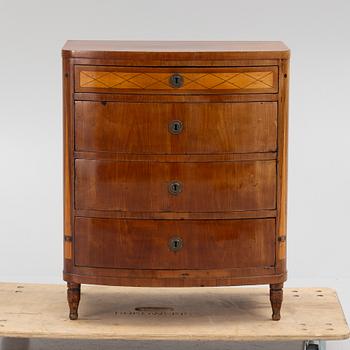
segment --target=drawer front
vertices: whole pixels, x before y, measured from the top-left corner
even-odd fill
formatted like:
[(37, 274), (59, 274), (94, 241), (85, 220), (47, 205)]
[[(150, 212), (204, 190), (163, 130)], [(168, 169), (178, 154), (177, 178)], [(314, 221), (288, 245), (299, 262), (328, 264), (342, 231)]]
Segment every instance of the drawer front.
[(114, 268), (147, 269), (215, 269), (273, 266), (275, 261), (275, 219), (235, 220), (130, 220), (76, 217), (75, 222), (75, 264), (79, 266)]
[(76, 183), (75, 204), (76, 209), (106, 210), (152, 212), (166, 211), (187, 212), (215, 212), (268, 209), (274, 209), (276, 202), (276, 160), (263, 161), (219, 162), (183, 162), (179, 163), (148, 161), (121, 161), (76, 159), (75, 164), (75, 179)]
[(265, 152), (276, 151), (277, 127), (277, 102), (223, 103), (124, 103), (112, 102), (104, 103), (88, 101), (76, 101), (75, 106), (75, 146), (77, 151), (101, 151), (121, 153), (156, 154), (189, 154)]
[(250, 67), (204, 68), (160, 68), (97, 66), (83, 66), (77, 65), (75, 69), (75, 91), (80, 92), (141, 92), (186, 93), (195, 92), (218, 93), (222, 92), (227, 93), (276, 93), (278, 90), (278, 66)]

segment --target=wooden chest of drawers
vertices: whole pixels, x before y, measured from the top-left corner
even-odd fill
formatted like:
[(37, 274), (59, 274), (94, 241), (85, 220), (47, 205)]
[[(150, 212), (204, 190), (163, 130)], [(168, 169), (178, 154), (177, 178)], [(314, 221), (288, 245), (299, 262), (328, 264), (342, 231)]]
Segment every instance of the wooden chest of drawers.
[(282, 42), (129, 42), (107, 41), (68, 41), (63, 49), (64, 133), (64, 279), (68, 284), (68, 298), (71, 319), (77, 319), (81, 283), (130, 286), (188, 287), (260, 284), (269, 284), (274, 321), (279, 319), (286, 271), (286, 199), (289, 50)]

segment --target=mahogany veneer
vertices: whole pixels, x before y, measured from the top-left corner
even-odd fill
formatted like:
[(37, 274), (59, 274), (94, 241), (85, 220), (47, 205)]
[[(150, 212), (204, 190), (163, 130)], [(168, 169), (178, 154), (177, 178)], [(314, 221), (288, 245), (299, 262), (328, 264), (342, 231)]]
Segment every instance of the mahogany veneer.
[(77, 319), (81, 283), (112, 285), (182, 287), (258, 284), (270, 284), (270, 296), (274, 320), (279, 320), (283, 293), (283, 283), (286, 279), (286, 241), (287, 149), (289, 50), (282, 42), (158, 42), (68, 41), (63, 49), (64, 125), (64, 278), (68, 285), (68, 298), (71, 319)]
[[(229, 153), (275, 152), (277, 145), (277, 102), (221, 103), (155, 103), (111, 102), (103, 104), (96, 101), (75, 101), (75, 151), (108, 152), (138, 154), (204, 154)], [(183, 127), (182, 132), (176, 135), (169, 132), (169, 124), (174, 120), (181, 120)]]
[[(244, 210), (274, 209), (276, 204), (276, 161), (272, 160), (264, 161), (218, 162), (195, 162), (125, 161), (119, 162), (108, 160), (94, 160), (76, 159), (75, 164), (75, 209), (154, 212), (216, 212)], [(169, 185), (174, 180), (181, 184), (181, 193), (175, 195), (169, 192)]]

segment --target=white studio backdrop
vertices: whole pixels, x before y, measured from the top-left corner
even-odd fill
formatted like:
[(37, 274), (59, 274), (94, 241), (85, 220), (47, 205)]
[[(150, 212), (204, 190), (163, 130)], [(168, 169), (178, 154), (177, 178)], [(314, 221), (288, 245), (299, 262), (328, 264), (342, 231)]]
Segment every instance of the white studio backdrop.
[[(350, 204), (350, 114), (349, 110), (350, 80), (350, 1), (344, 0), (274, 1), (270, 0), (232, 1), (189, 1), (82, 0), (40, 1), (0, 0), (0, 235), (0, 281), (62, 283), (62, 131), (61, 48), (67, 39), (164, 40), (283, 40), (291, 49), (290, 124), (289, 143), (288, 257), (289, 286), (325, 286), (338, 288), (348, 319), (350, 319), (350, 232), (348, 223)], [(335, 343), (330, 349), (341, 348)]]

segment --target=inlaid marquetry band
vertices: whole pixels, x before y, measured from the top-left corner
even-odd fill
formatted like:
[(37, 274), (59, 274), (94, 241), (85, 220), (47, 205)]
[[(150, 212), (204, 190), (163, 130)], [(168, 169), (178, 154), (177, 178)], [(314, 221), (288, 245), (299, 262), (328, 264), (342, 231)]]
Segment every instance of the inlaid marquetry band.
[(80, 88), (108, 89), (128, 89), (151, 90), (246, 90), (270, 90), (276, 87), (274, 72), (273, 70), (240, 71), (236, 72), (193, 72), (177, 73), (183, 79), (180, 87), (174, 87), (171, 83), (171, 77), (173, 73), (165, 72), (136, 72), (120, 71), (86, 70), (80, 70), (79, 75), (79, 84)]
[(72, 242), (70, 241), (64, 241), (64, 258), (66, 259), (70, 259), (68, 260), (72, 259)]
[(64, 258), (67, 259), (72, 259), (72, 237), (68, 235), (64, 235)]

